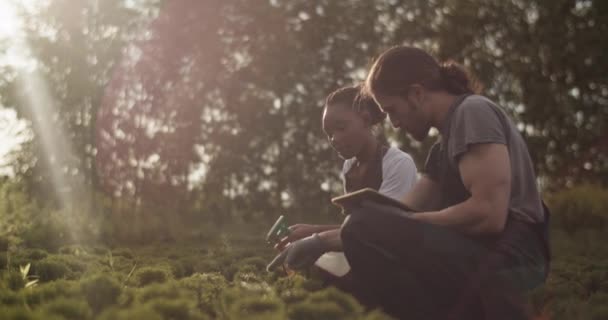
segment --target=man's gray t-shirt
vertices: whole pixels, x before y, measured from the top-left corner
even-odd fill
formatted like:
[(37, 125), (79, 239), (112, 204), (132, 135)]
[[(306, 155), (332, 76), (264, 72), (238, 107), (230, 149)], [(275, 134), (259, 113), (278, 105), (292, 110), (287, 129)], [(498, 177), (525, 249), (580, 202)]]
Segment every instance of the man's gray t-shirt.
[[(447, 157), (449, 173), (459, 177), (458, 166), (459, 158), (474, 144), (496, 143), (506, 145), (509, 153), (511, 168), (511, 192), (509, 204), (509, 212), (514, 218), (530, 222), (543, 222), (543, 210), (532, 162), (525, 142), (513, 123), (497, 105), (486, 97), (475, 95), (469, 95), (458, 106), (454, 105), (448, 114), (446, 123), (442, 129), (442, 139), (448, 138), (443, 142), (447, 147)], [(441, 161), (439, 155), (441, 147), (440, 143), (432, 148), (425, 166), (425, 170), (431, 179), (438, 180), (442, 179), (441, 175), (446, 175), (445, 172), (439, 174), (436, 162)]]

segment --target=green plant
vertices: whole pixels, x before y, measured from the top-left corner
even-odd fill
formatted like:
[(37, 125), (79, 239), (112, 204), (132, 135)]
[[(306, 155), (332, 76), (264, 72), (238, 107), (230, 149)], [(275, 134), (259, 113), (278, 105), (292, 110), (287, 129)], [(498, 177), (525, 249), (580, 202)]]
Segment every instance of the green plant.
[(46, 219), (38, 219), (34, 221), (31, 227), (24, 232), (21, 236), (25, 245), (30, 248), (38, 248), (50, 251), (55, 252), (61, 247), (68, 244), (73, 241), (71, 238), (70, 228), (63, 222), (58, 221), (58, 219), (48, 218)]
[(29, 262), (28, 264), (24, 266), (20, 266), (20, 273), (25, 283), (24, 287), (27, 288), (33, 287), (37, 284), (38, 280), (36, 276), (29, 275), (30, 268), (31, 264)]
[(27, 305), (32, 306), (48, 303), (56, 299), (62, 298), (71, 299), (81, 297), (82, 295), (78, 282), (69, 280), (61, 279), (46, 283), (40, 283), (35, 287), (30, 290), (25, 290), (19, 291), (22, 299)]
[(165, 319), (172, 319), (195, 320), (202, 320), (207, 318), (198, 312), (192, 302), (185, 299), (157, 299), (149, 302), (148, 301), (148, 305)]
[(97, 319), (100, 320), (130, 320), (134, 319), (157, 320), (164, 320), (161, 315), (150, 307), (151, 306), (136, 306), (132, 308), (121, 310), (113, 308), (110, 308), (104, 311)]
[(22, 300), (17, 292), (10, 290), (6, 290), (1, 284), (0, 287), (0, 306), (13, 306), (22, 305)]
[(46, 282), (63, 278), (67, 278), (71, 271), (66, 263), (55, 258), (49, 258), (36, 262), (34, 265), (34, 271), (42, 282)]
[(81, 290), (93, 312), (97, 314), (105, 308), (117, 303), (119, 296), (122, 291), (120, 284), (113, 278), (107, 275), (101, 274), (96, 274), (81, 281)]
[(25, 250), (21, 256), (31, 261), (35, 261), (43, 259), (47, 257), (49, 255), (46, 251), (42, 249), (38, 249), (34, 248), (35, 249), (29, 249)]
[(133, 259), (134, 257), (134, 255), (131, 249), (127, 248), (118, 248), (111, 251), (111, 255), (116, 256), (120, 256), (124, 257), (128, 259)]
[(603, 231), (608, 224), (608, 190), (594, 185), (581, 185), (557, 193), (548, 198), (549, 206), (552, 212), (553, 225), (566, 231), (571, 234), (583, 230), (594, 230)]
[(20, 307), (13, 306), (13, 307), (2, 308), (1, 314), (3, 319), (20, 320), (61, 320), (62, 318), (55, 315), (51, 315), (33, 311)]
[(26, 283), (21, 273), (17, 271), (9, 270), (9, 271), (4, 273), (4, 281), (7, 287), (11, 290), (15, 291), (20, 289), (24, 287)]
[(285, 307), (281, 301), (268, 296), (244, 296), (235, 301), (234, 301), (228, 312), (229, 319), (256, 319), (260, 320), (271, 319), (285, 319)]
[(78, 320), (87, 319), (91, 318), (92, 314), (91, 310), (85, 301), (78, 299), (72, 299), (60, 298), (42, 306), (42, 313), (46, 315), (56, 315), (61, 317), (67, 320)]
[(310, 295), (307, 301), (313, 304), (319, 304), (325, 302), (332, 302), (338, 305), (345, 313), (353, 316), (359, 314), (363, 312), (361, 305), (357, 302), (355, 298), (349, 294), (343, 292), (333, 287), (330, 287), (325, 289), (314, 292)]
[(196, 257), (188, 257), (186, 258), (176, 258), (171, 264), (172, 273), (176, 278), (180, 278), (187, 277), (191, 275), (195, 272), (197, 261)]
[(291, 307), (288, 312), (289, 319), (296, 320), (305, 320), (328, 319), (333, 319), (337, 320), (342, 319), (346, 320), (353, 319), (347, 315), (344, 311), (340, 309), (339, 305), (332, 302), (322, 302), (317, 304), (313, 304), (305, 301), (296, 304)]
[(152, 300), (159, 299), (175, 299), (183, 296), (186, 292), (180, 288), (179, 284), (174, 281), (170, 281), (166, 283), (153, 283), (144, 287), (139, 289), (138, 301), (141, 303), (145, 303)]
[(156, 266), (149, 266), (147, 267), (143, 267), (135, 271), (134, 276), (137, 285), (141, 287), (148, 285), (152, 283), (163, 283), (170, 279), (171, 275), (170, 271), (166, 268), (161, 266), (160, 267)]
[(0, 252), (4, 252), (9, 250), (10, 244), (9, 238), (6, 236), (0, 235)]

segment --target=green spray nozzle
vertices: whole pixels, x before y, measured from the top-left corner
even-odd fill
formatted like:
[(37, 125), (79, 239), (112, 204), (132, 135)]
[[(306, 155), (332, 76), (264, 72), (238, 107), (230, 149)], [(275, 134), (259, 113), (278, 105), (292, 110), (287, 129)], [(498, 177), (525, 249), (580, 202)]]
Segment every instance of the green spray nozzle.
[(276, 221), (271, 228), (267, 234), (266, 239), (267, 243), (275, 243), (290, 233), (285, 217), (282, 214)]

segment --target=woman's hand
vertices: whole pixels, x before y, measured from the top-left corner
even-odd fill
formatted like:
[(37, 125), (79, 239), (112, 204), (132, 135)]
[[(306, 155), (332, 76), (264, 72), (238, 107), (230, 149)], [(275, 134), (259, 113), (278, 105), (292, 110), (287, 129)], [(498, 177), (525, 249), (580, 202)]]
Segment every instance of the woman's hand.
[(280, 265), (285, 265), (288, 269), (295, 270), (303, 270), (308, 268), (314, 264), (316, 260), (328, 250), (326, 243), (315, 232), (315, 234), (293, 242), (286, 246), (284, 250), (275, 257), (267, 267), (266, 270), (270, 272), (276, 267)]
[(302, 224), (296, 224), (289, 227), (290, 234), (279, 241), (275, 246), (276, 250), (283, 251), (286, 245), (290, 243), (309, 236), (321, 230), (323, 226), (318, 225)]

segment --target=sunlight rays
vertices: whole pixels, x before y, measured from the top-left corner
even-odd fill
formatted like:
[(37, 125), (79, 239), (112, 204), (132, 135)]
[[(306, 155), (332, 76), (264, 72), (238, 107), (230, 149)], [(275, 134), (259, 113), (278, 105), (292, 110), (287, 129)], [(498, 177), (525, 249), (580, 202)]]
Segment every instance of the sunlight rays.
[[(0, 36), (5, 38), (7, 49), (5, 59), (13, 73), (17, 84), (15, 91), (22, 112), (30, 115), (31, 123), (31, 128), (43, 152), (45, 159), (38, 159), (45, 162), (48, 167), (52, 185), (52, 189), (60, 203), (61, 207), (69, 210), (64, 210), (71, 225), (75, 222), (75, 214), (73, 209), (77, 201), (83, 201), (83, 185), (77, 170), (79, 161), (74, 153), (69, 139), (63, 129), (66, 124), (59, 118), (52, 92), (38, 67), (31, 58), (33, 54), (23, 30), (23, 22), (17, 11), (17, 6), (14, 2), (0, 0), (0, 17), (3, 21), (0, 25)], [(29, 5), (40, 2), (30, 0), (21, 4), (26, 10)], [(18, 57), (11, 55), (18, 53)]]

